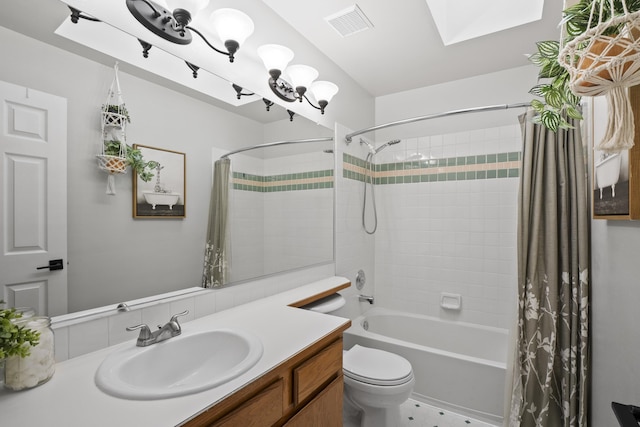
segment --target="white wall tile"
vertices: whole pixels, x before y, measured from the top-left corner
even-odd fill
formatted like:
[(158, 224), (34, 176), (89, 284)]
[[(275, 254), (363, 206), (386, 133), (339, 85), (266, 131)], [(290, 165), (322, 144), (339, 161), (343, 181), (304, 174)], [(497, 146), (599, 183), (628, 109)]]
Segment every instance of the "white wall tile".
[(114, 345), (129, 340), (134, 340), (139, 334), (139, 330), (133, 331), (132, 332), (126, 331), (126, 328), (138, 325), (142, 323), (142, 315), (141, 310), (135, 310), (131, 311), (118, 313), (108, 318), (109, 334), (109, 345)]
[[(515, 299), (515, 247), (518, 179), (488, 179), (487, 180), (442, 182), (378, 186), (376, 190), (379, 221), (379, 229), (375, 236), (375, 253), (376, 295), (384, 306), (403, 310), (493, 326), (508, 327), (507, 308)], [(513, 141), (520, 137), (518, 126), (509, 126), (429, 137), (429, 148), (442, 147), (440, 157), (518, 151)], [(453, 313), (439, 308), (439, 292), (461, 293), (465, 302), (461, 311)], [(356, 224), (360, 210), (355, 206), (347, 213)], [(417, 146), (422, 149), (426, 141), (419, 137)], [(414, 139), (401, 142), (412, 147)]]
[(60, 362), (69, 359), (69, 334), (68, 327), (54, 329), (54, 334), (55, 342), (54, 346), (55, 350), (55, 358), (56, 362)]
[(103, 318), (73, 325), (68, 327), (69, 335), (69, 358), (71, 358), (107, 347), (109, 344), (109, 331), (107, 318)]
[(194, 297), (194, 317), (197, 318), (203, 317), (212, 314), (216, 312), (216, 308), (215, 304), (216, 300), (216, 294), (213, 290), (204, 294)]

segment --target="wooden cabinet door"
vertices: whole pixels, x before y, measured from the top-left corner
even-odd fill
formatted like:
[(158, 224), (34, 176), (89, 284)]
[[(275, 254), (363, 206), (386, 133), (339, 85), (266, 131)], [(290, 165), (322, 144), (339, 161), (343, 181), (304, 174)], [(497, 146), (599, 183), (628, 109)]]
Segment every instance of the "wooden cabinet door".
[(303, 408), (286, 423), (284, 427), (342, 427), (343, 389), (343, 377), (341, 374), (323, 390), (319, 395)]
[(283, 380), (280, 379), (244, 403), (239, 407), (219, 421), (211, 425), (213, 427), (270, 427), (276, 423), (283, 415), (283, 406), (282, 402), (283, 390)]

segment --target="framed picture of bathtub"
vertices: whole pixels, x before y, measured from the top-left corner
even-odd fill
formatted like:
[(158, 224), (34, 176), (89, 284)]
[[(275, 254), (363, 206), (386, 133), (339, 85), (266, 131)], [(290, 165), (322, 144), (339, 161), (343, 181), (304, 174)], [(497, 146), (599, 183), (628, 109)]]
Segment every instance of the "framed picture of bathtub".
[[(638, 126), (640, 122), (640, 86), (630, 87), (630, 99), (636, 126), (634, 145), (631, 149), (615, 153), (607, 153), (593, 149), (593, 172), (592, 176), (593, 188), (592, 198), (593, 202), (593, 219), (622, 220), (635, 220), (640, 219), (640, 134)], [(607, 103), (604, 97), (595, 97), (593, 104), (593, 130), (594, 146), (602, 138), (608, 117)]]
[(133, 218), (186, 218), (186, 158), (185, 153), (137, 144), (132, 147), (139, 150), (145, 162), (150, 162), (151, 166), (148, 170), (153, 175), (148, 182), (143, 181), (138, 173), (134, 173), (133, 180)]

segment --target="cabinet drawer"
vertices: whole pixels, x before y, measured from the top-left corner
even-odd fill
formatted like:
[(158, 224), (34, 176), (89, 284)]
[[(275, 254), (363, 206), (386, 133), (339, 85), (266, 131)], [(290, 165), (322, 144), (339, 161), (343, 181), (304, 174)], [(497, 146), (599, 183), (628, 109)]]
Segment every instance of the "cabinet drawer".
[(295, 406), (313, 394), (331, 380), (342, 373), (342, 338), (338, 339), (317, 354), (294, 369), (293, 374), (294, 387), (293, 389)]
[(286, 423), (283, 427), (315, 427), (338, 426), (342, 426), (343, 388), (343, 376), (340, 375), (315, 398)]
[(211, 426), (215, 427), (269, 427), (276, 423), (283, 415), (283, 378), (280, 379), (254, 396), (222, 419)]

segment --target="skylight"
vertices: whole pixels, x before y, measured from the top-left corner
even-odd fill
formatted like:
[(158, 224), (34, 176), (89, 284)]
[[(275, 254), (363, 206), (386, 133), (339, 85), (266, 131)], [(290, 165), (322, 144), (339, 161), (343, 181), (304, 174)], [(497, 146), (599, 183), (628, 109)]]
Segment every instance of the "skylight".
[(540, 20), (542, 15), (544, 0), (426, 0), (444, 44), (449, 45)]

